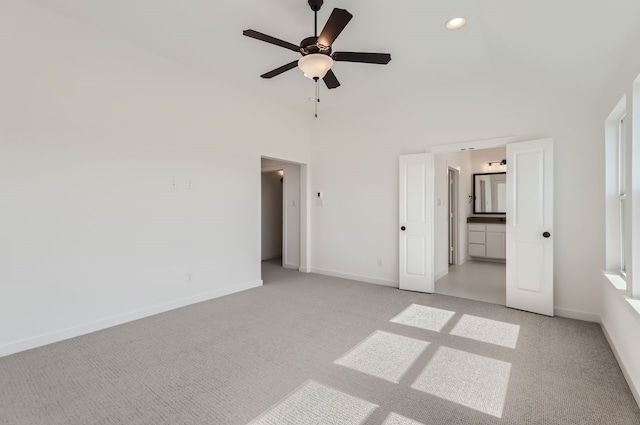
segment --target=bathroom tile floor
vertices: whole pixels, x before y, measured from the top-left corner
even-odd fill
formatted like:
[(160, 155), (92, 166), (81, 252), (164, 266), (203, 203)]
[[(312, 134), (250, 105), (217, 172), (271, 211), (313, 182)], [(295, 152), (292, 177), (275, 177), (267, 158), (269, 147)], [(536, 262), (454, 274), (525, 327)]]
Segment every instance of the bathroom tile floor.
[(435, 292), (439, 294), (446, 295), (503, 305), (506, 303), (506, 265), (503, 263), (470, 260), (461, 265), (450, 266), (448, 274), (435, 282)]

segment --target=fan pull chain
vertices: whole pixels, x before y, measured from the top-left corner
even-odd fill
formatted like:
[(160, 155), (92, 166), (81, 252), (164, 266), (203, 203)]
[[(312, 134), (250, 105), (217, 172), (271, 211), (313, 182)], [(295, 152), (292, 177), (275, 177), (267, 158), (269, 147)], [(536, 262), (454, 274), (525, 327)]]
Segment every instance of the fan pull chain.
[(320, 102), (319, 95), (319, 79), (317, 78), (315, 78), (316, 85), (315, 104), (315, 118), (319, 117), (318, 116), (318, 103)]

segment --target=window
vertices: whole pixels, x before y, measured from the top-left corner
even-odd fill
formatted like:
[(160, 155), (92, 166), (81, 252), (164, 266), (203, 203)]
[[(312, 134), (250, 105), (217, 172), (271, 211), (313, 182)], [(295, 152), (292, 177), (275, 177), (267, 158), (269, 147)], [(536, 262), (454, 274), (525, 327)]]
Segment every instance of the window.
[(628, 230), (626, 209), (628, 204), (627, 199), (627, 189), (626, 156), (626, 114), (618, 120), (617, 131), (617, 163), (616, 165), (618, 177), (617, 179), (618, 183), (617, 191), (618, 195), (618, 206), (619, 222), (617, 222), (619, 238), (619, 270), (622, 275), (626, 277), (626, 245), (629, 233)]
[(630, 203), (628, 199), (627, 190), (629, 178), (627, 171), (628, 150), (626, 134), (627, 119), (626, 114), (626, 97), (623, 97), (619, 102), (605, 122), (606, 180), (605, 184), (606, 198), (606, 267), (610, 275), (617, 275), (615, 286), (623, 291), (628, 289), (626, 279), (629, 262), (630, 244), (630, 218), (629, 209)]
[[(622, 132), (625, 142), (625, 146), (629, 149), (626, 161), (627, 167), (626, 174), (630, 175), (628, 181), (627, 192), (626, 211), (630, 211), (628, 222), (630, 223), (626, 233), (627, 238), (632, 240), (626, 246), (631, 246), (632, 250), (629, 254), (627, 260), (627, 265), (631, 264), (633, 272), (631, 278), (628, 282), (627, 294), (632, 298), (640, 301), (640, 255), (640, 140), (640, 76), (638, 76), (634, 83), (632, 94), (631, 112), (625, 122)], [(636, 302), (635, 307), (638, 312), (640, 312), (638, 308), (640, 303)]]

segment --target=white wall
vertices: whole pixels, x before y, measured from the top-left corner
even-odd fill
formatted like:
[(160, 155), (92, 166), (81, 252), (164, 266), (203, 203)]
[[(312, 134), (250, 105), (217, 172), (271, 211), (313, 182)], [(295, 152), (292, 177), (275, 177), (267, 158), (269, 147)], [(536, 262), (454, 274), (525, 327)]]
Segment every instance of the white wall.
[[(603, 214), (594, 195), (602, 191), (602, 156), (599, 111), (596, 99), (529, 81), (510, 80), (496, 76), (480, 76), (447, 84), (413, 87), (408, 82), (406, 89), (387, 93), (381, 88), (361, 92), (351, 88), (349, 92), (337, 93), (325, 104), (322, 118), (332, 125), (328, 126), (320, 119), (313, 122), (312, 159), (312, 191), (323, 190), (325, 194), (324, 207), (311, 206), (313, 247), (312, 262), (314, 270), (357, 277), (370, 281), (398, 285), (398, 155), (423, 152), (425, 147), (439, 144), (513, 136), (518, 140), (529, 140), (552, 136), (555, 141), (555, 296), (557, 313), (596, 320), (599, 303), (599, 261), (603, 254), (604, 237), (602, 230), (584, 231), (602, 220)], [(377, 258), (382, 259), (382, 267), (377, 267)]]
[(499, 147), (497, 148), (483, 149), (475, 150), (470, 152), (472, 173), (485, 173), (500, 172), (507, 171), (500, 169), (500, 164), (493, 164), (490, 170), (488, 164), (490, 162), (500, 161), (506, 158), (506, 147)]
[[(637, 401), (640, 406), (640, 337), (640, 313), (631, 307), (621, 292), (615, 289), (607, 279), (601, 275), (599, 280), (601, 300), (601, 322), (618, 360)], [(599, 121), (601, 140), (604, 136), (604, 121), (620, 99), (626, 94), (627, 102), (627, 115), (640, 124), (640, 84), (636, 84), (635, 94), (633, 89), (634, 81), (640, 74), (640, 57), (637, 53), (640, 49), (640, 32), (632, 41), (625, 57), (616, 68), (616, 73), (610, 78), (608, 87), (603, 91)], [(640, 211), (637, 188), (640, 183), (638, 169), (632, 169), (634, 184), (634, 190), (632, 195), (633, 237), (636, 241), (640, 240)], [(637, 269), (640, 264), (640, 257), (636, 251), (639, 247), (636, 243), (629, 255), (631, 259), (627, 275), (632, 276), (639, 273)], [(640, 140), (640, 130), (636, 125), (633, 129), (633, 154), (636, 162), (640, 157), (637, 151)], [(598, 192), (598, 203), (604, 218), (605, 202), (605, 193), (603, 189)], [(602, 139), (598, 147), (600, 151), (602, 166), (604, 166), (604, 143)], [(599, 259), (598, 265), (604, 269), (606, 262), (604, 251)], [(598, 178), (604, 181), (605, 175), (603, 170), (598, 170)], [(605, 227), (604, 220), (599, 220), (599, 226), (603, 231)], [(635, 280), (640, 281), (636, 275)]]
[[(118, 40), (24, 1), (6, 0), (0, 4), (0, 94), (0, 200), (0, 234), (0, 355), (6, 354), (260, 284), (260, 155), (307, 163), (309, 158), (308, 117), (261, 100), (234, 86)], [(245, 125), (249, 116), (253, 125)]]
[(261, 207), (261, 259), (265, 260), (280, 257), (282, 256), (283, 228), (283, 185), (281, 172), (278, 171), (262, 172)]

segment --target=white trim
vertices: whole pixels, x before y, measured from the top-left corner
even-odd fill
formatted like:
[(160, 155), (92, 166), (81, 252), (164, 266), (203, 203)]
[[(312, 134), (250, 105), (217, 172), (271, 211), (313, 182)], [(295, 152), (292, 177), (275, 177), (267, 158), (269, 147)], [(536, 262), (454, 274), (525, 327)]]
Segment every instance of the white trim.
[(346, 279), (375, 284), (397, 288), (399, 287), (399, 283), (395, 281), (388, 280), (365, 276), (346, 273), (323, 269), (311, 268), (309, 271), (313, 273)]
[(312, 269), (307, 267), (303, 267), (301, 266), (298, 270), (299, 272), (304, 273), (311, 273), (312, 271)]
[(278, 171), (282, 171), (283, 169), (283, 165), (273, 165), (271, 166), (262, 167), (261, 169), (261, 173), (264, 173)]
[(296, 271), (299, 270), (300, 267), (298, 265), (290, 264), (283, 264), (282, 267), (287, 269), (296, 270)]
[(600, 316), (596, 314), (580, 311), (568, 309), (560, 308), (554, 308), (554, 315), (560, 317), (579, 320), (591, 322), (600, 323), (601, 321)]
[(629, 387), (635, 400), (640, 408), (640, 389), (636, 388), (623, 362), (609, 333), (606, 328), (605, 323), (601, 321), (601, 327), (607, 341), (613, 353)]
[(300, 163), (300, 168), (300, 267), (299, 271), (309, 273), (310, 257), (311, 253), (310, 244), (311, 242), (309, 234), (310, 224), (310, 214), (308, 202), (309, 198), (309, 194), (310, 178), (307, 164)]
[(0, 357), (39, 347), (97, 331), (136, 320), (144, 318), (186, 306), (232, 294), (257, 287), (262, 286), (263, 282), (262, 279), (250, 282), (236, 285), (173, 301), (168, 303), (146, 308), (123, 314), (52, 332), (34, 337), (12, 342), (0, 346)]
[(516, 136), (506, 136), (503, 137), (479, 140), (464, 142), (443, 144), (439, 145), (429, 146), (425, 148), (425, 153), (448, 153), (460, 151), (474, 150), (487, 149), (499, 147), (503, 147), (508, 144), (516, 141)]
[(624, 278), (619, 273), (603, 271), (602, 273), (612, 286), (617, 290), (625, 293), (627, 288), (627, 284)]
[(267, 255), (263, 256), (261, 261), (265, 261), (273, 259), (282, 257), (282, 252), (278, 253), (266, 254)]
[(619, 275), (614, 273), (609, 273), (603, 270), (603, 274), (607, 281), (616, 292), (621, 297), (625, 300), (625, 304), (629, 307), (629, 311), (633, 317), (640, 321), (640, 300), (632, 298), (627, 295), (627, 289), (626, 282), (623, 277)]

